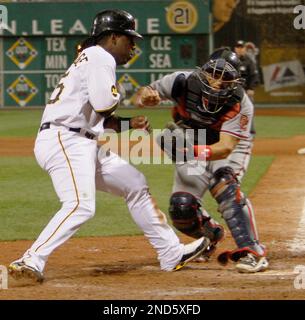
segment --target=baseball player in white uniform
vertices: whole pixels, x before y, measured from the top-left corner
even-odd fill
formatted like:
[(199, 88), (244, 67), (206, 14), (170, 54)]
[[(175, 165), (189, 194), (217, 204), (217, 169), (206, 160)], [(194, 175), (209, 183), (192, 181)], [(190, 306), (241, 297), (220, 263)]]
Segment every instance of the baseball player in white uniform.
[[(134, 103), (139, 107), (146, 105), (155, 105), (163, 99), (172, 100), (176, 105), (173, 109), (173, 115), (174, 123), (169, 123), (163, 134), (158, 137), (158, 144), (176, 161), (176, 169), (173, 190), (170, 201), (169, 212), (175, 227), (181, 231), (195, 238), (203, 235), (208, 236), (212, 243), (212, 250), (223, 237), (223, 230), (217, 222), (210, 219), (209, 215), (201, 206), (201, 199), (208, 189), (219, 205), (218, 210), (222, 215), (237, 245), (237, 249), (223, 252), (218, 258), (219, 262), (226, 264), (230, 259), (236, 263), (236, 267), (239, 272), (253, 273), (266, 270), (268, 266), (265, 248), (259, 241), (253, 209), (249, 199), (240, 191), (240, 182), (248, 165), (252, 143), (250, 130), (253, 113), (253, 105), (240, 84), (240, 75), (233, 65), (238, 58), (235, 53), (230, 52), (230, 57), (222, 57), (209, 60), (203, 67), (191, 72), (177, 72), (167, 75), (145, 87), (140, 88)], [(184, 148), (176, 149), (174, 155), (172, 145), (172, 133), (177, 134), (175, 143), (183, 138)], [(194, 139), (190, 140), (190, 129), (194, 135)]]
[[(101, 12), (95, 17), (90, 37), (83, 42), (81, 52), (64, 75), (52, 94), (43, 114), (40, 127), (35, 144), (34, 152), (38, 163), (51, 177), (54, 187), (62, 206), (32, 245), (21, 258), (10, 264), (9, 272), (14, 278), (26, 277), (42, 282), (45, 265), (51, 253), (71, 237), (86, 221), (94, 216), (96, 189), (124, 197), (132, 217), (156, 251), (160, 262), (161, 269), (167, 271), (178, 270), (209, 247), (210, 240), (204, 237), (184, 246), (173, 230), (167, 223), (165, 215), (160, 211), (151, 197), (145, 178), (141, 173), (114, 153), (106, 154), (97, 142), (97, 137), (108, 127), (121, 131), (121, 118), (114, 114), (120, 97), (115, 85), (116, 81), (115, 71), (116, 65), (124, 64), (132, 57), (135, 39), (143, 37), (135, 29), (135, 19), (128, 13), (122, 10), (107, 10)], [(145, 117), (128, 118), (129, 127), (149, 130), (149, 124)]]

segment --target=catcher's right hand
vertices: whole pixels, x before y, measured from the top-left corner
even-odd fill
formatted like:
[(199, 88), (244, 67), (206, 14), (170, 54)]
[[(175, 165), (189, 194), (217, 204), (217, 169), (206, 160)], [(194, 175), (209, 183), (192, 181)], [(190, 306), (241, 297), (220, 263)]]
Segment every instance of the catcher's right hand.
[(136, 94), (133, 102), (136, 107), (140, 107), (141, 108), (145, 106), (154, 106), (159, 104), (161, 100), (161, 99), (157, 90), (155, 90), (148, 86), (144, 86), (146, 87), (141, 87), (137, 92)]

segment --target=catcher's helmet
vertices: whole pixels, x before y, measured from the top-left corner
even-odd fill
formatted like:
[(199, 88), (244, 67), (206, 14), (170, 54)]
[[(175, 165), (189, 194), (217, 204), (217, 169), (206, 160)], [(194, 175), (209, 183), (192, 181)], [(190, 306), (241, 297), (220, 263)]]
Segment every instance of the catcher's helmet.
[(200, 68), (198, 69), (196, 73), (202, 85), (202, 104), (203, 108), (206, 112), (213, 113), (219, 112), (232, 96), (237, 87), (241, 82), (239, 72), (228, 62), (225, 59), (221, 58), (220, 59), (210, 60)]
[(112, 10), (105, 10), (97, 14), (93, 22), (93, 25), (91, 31), (91, 36), (97, 37), (106, 32), (111, 31), (131, 36), (142, 39), (142, 37), (139, 33), (135, 31), (135, 20), (133, 16), (127, 12), (123, 10), (114, 9)]
[(229, 63), (237, 70), (239, 71), (240, 65), (241, 64), (240, 60), (235, 52), (231, 51), (229, 47), (222, 47), (217, 49), (210, 55), (209, 59), (212, 60), (220, 59), (220, 58), (224, 59)]

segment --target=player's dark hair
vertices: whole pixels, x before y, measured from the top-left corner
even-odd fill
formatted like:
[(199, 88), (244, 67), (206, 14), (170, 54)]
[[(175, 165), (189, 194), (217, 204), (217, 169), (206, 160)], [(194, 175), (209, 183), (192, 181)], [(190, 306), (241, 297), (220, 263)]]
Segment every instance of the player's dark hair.
[(119, 32), (107, 31), (105, 31), (105, 32), (98, 36), (90, 36), (88, 37), (84, 40), (81, 43), (78, 47), (78, 53), (82, 52), (83, 50), (93, 46), (99, 44), (101, 40), (105, 38), (114, 33), (116, 34), (120, 34)]
[(78, 53), (82, 52), (83, 50), (92, 46), (96, 45), (96, 37), (90, 36), (88, 37), (84, 40), (82, 41), (78, 47)]

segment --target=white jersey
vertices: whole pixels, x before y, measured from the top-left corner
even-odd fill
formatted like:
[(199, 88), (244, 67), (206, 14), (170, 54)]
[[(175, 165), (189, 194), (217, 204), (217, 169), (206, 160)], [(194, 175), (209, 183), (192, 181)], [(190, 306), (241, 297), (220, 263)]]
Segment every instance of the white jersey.
[(116, 63), (112, 55), (110, 54), (101, 47), (97, 45), (83, 50), (64, 75), (53, 92), (46, 106), (41, 123), (50, 122), (57, 125), (62, 125), (71, 128), (80, 128), (85, 129), (96, 135), (103, 133), (103, 127), (104, 117), (97, 112), (110, 112), (115, 110), (120, 99), (120, 95), (117, 91), (116, 86), (116, 74), (115, 76)]

